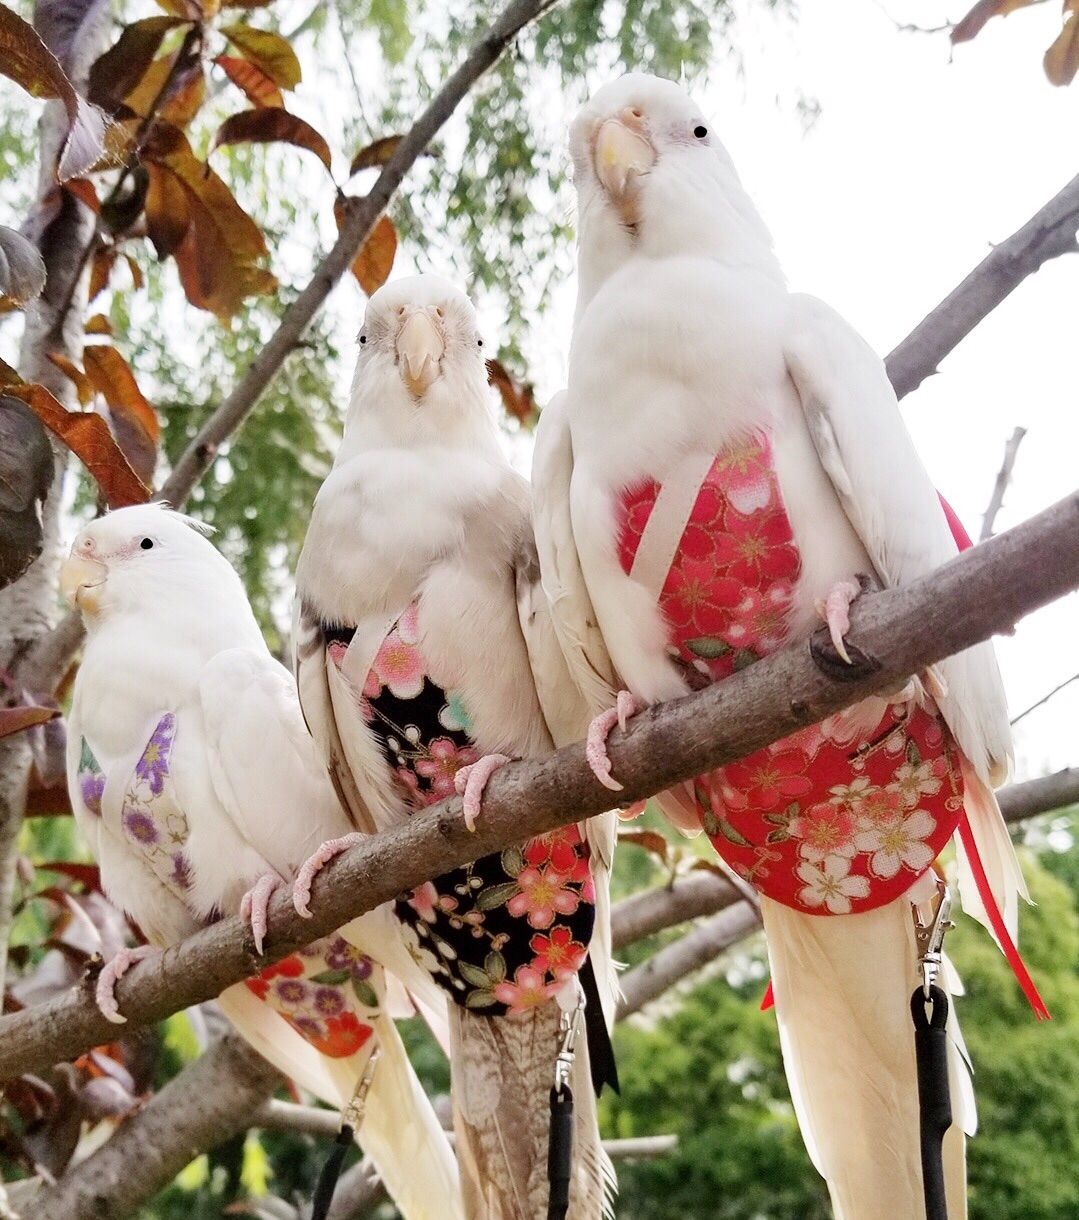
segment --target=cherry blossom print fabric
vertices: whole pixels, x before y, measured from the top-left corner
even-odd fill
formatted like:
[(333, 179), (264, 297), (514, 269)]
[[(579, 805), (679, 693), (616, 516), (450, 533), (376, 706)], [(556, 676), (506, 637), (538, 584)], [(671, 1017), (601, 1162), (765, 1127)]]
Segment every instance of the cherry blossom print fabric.
[[(879, 722), (869, 730), (852, 728), (852, 718), (842, 713), (695, 780), (694, 791), (703, 828), (724, 860), (766, 895), (796, 909), (819, 914), (847, 914), (882, 906), (904, 892), (930, 865), (954, 831), (962, 811), (963, 796), (957, 749), (935, 708), (896, 703), (887, 707)], [(777, 481), (769, 437), (760, 433), (737, 442), (717, 456), (701, 486), (658, 601), (668, 625), (671, 654), (710, 680), (720, 680), (782, 647), (801, 562)], [(619, 501), (618, 548), (622, 569), (629, 571), (661, 488), (651, 479), (627, 489)]]
[[(489, 856), (423, 884), (395, 903), (412, 955), (458, 1004), (496, 1016), (521, 1012), (550, 1000), (583, 964), (594, 923), (595, 896), (587, 845), (573, 826)], [(360, 712), (378, 741), (408, 810), (422, 810), (453, 794), (456, 771), (481, 757), (472, 738), (468, 712), (457, 695), (445, 691), (431, 679), (419, 640), (415, 603), (393, 625), (378, 650), (357, 700)], [(327, 632), (327, 652), (340, 668), (349, 642), (344, 632)]]

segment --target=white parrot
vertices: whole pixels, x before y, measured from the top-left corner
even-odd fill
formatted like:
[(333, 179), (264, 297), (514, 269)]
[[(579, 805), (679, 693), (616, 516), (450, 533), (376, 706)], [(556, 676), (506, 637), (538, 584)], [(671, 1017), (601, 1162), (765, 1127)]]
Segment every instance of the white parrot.
[[(190, 520), (155, 504), (121, 509), (93, 522), (79, 534), (61, 571), (62, 588), (82, 613), (88, 637), (75, 684), (68, 730), (68, 781), (78, 824), (99, 864), (105, 893), (141, 927), (152, 947), (123, 951), (101, 970), (97, 995), (104, 1014), (121, 1022), (112, 988), (131, 963), (185, 937), (223, 913), (237, 910), (248, 887), (257, 882), (253, 916), (255, 939), (260, 950), (266, 899), (325, 838), (350, 826), (303, 722), (293, 681), (264, 644), (237, 574)], [(220, 1005), (243, 1036), (282, 1071), (326, 1102), (344, 1111), (363, 1080), (367, 1106), (356, 1134), (404, 1216), (417, 1220), (465, 1217), (452, 1150), (414, 1073), (387, 1005), (387, 968), (419, 995), (425, 1012), (445, 1011), (440, 994), (411, 960), (390, 909), (381, 907), (220, 995)]]
[[(512, 471), (501, 449), (474, 309), (464, 294), (436, 276), (391, 281), (370, 298), (359, 340), (360, 352), (341, 448), (316, 500), (297, 574), (297, 677), (303, 711), (361, 830), (383, 830), (460, 789), (471, 826), (490, 772), (509, 757), (541, 757), (558, 741), (580, 740), (588, 724), (587, 708), (569, 678), (543, 602), (528, 521), (528, 485)], [(547, 1215), (549, 1099), (557, 1055), (583, 988), (590, 1032), (603, 1043), (615, 1000), (609, 943), (608, 880), (615, 824), (609, 815), (499, 852), (421, 886), (395, 904), (419, 959), (451, 997), (451, 1058), (455, 1127), (468, 1214), (475, 1220), (530, 1220)], [(614, 1177), (599, 1140), (587, 1044), (581, 1039), (571, 1079), (575, 1108), (570, 1215), (580, 1220), (599, 1217), (606, 1207)], [(325, 845), (296, 880), (296, 906), (303, 911), (314, 872), (348, 840)]]
[[(842, 319), (821, 302), (788, 292), (770, 237), (710, 124), (678, 85), (645, 75), (628, 75), (597, 92), (574, 121), (570, 137), (579, 207), (579, 291), (566, 390), (540, 416), (533, 473), (536, 536), (543, 582), (571, 672), (597, 715), (588, 733), (587, 756), (600, 781), (615, 789), (604, 739), (640, 706), (678, 697), (809, 634), (826, 617), (839, 666), (846, 662), (847, 610), (863, 579), (889, 587), (910, 583), (954, 556), (957, 549), (940, 504), (905, 429), (882, 364)], [(912, 906), (932, 910), (933, 860), (965, 815), (960, 887), (965, 907), (1008, 943), (1025, 886), (992, 791), (1010, 766), (1010, 738), (1003, 690), (990, 645), (981, 645), (942, 663), (898, 693), (875, 699), (658, 798), (673, 822), (690, 833), (705, 828), (723, 859), (760, 891), (786, 1068), (803, 1134), (841, 1220), (924, 1215), (911, 994), (920, 979)], [(973, 1102), (951, 1014), (953, 1124), (944, 1143), (949, 1216), (965, 1216), (964, 1131), (974, 1131)], [(976, 844), (973, 885), (965, 844)]]

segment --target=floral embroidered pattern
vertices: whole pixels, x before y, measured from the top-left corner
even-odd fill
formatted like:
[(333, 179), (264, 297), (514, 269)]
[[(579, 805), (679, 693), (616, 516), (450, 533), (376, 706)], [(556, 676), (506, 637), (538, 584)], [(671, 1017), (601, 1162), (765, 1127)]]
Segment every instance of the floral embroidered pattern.
[(332, 1058), (345, 1058), (359, 1051), (375, 1032), (370, 1021), (379, 1015), (379, 999), (369, 980), (373, 970), (372, 961), (339, 935), (318, 941), (245, 981), (245, 986), (261, 1000), (267, 1003), (299, 1034), (320, 1052)]
[(101, 804), (106, 778), (87, 741), (83, 737), (77, 776), (80, 795), (83, 803), (90, 812), (99, 818), (102, 814)]
[[(841, 713), (695, 781), (694, 789), (702, 825), (723, 858), (768, 896), (799, 909), (819, 914), (845, 914), (881, 906), (901, 894), (931, 863), (955, 830), (962, 807), (962, 782), (955, 745), (933, 706), (891, 705), (874, 725), (861, 724), (852, 713)], [(672, 655), (717, 681), (781, 647), (801, 564), (775, 474), (769, 437), (761, 435), (742, 440), (718, 455), (702, 485), (659, 600), (669, 627)], [(619, 515), (619, 556), (628, 573), (661, 488), (650, 480), (623, 493)]]

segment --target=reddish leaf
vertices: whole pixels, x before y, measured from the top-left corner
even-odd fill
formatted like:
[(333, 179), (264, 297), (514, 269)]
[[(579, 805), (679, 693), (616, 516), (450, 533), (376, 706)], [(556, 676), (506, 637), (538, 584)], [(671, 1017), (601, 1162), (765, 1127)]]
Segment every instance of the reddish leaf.
[(144, 278), (141, 270), (134, 258), (130, 253), (125, 253), (124, 257), (129, 269), (135, 289), (141, 289), (144, 285)]
[(953, 26), (950, 37), (953, 44), (969, 41), (977, 35), (989, 20), (996, 16), (1005, 16), (1020, 9), (1041, 2), (1041, 0), (979, 0), (963, 18)]
[(364, 169), (383, 166), (390, 159), (402, 140), (402, 136), (396, 135), (378, 139), (363, 148), (356, 154), (351, 163), (349, 172), (350, 176)]
[(23, 385), (10, 388), (8, 392), (26, 402), (46, 427), (59, 437), (83, 463), (95, 479), (105, 499), (111, 508), (146, 502), (150, 497), (150, 491), (132, 470), (102, 416), (91, 412), (68, 412), (42, 385)]
[(64, 185), (64, 190), (78, 199), (96, 214), (100, 214), (101, 206), (95, 187), (92, 182), (85, 178), (70, 178)]
[(666, 863), (669, 857), (669, 844), (662, 834), (648, 829), (624, 830), (620, 828), (617, 835), (619, 844), (631, 844), (647, 851)]
[(1046, 75), (1052, 84), (1058, 86), (1066, 86), (1073, 81), (1079, 68), (1079, 16), (1074, 12), (1068, 16), (1060, 33), (1057, 38), (1047, 51), (1044, 58), (1044, 68)]
[(171, 15), (193, 21), (200, 21), (204, 18), (214, 16), (220, 8), (219, 0), (157, 0), (158, 6)]
[(91, 302), (107, 287), (110, 276), (117, 257), (117, 249), (112, 246), (102, 246), (95, 251), (92, 262), (87, 301)]
[(52, 817), (71, 816), (73, 812), (70, 801), (70, 796), (66, 782), (47, 787), (31, 784), (27, 796), (25, 817)]
[(60, 714), (58, 709), (31, 705), (23, 705), (14, 707), (0, 707), (0, 739), (44, 723)]
[(143, 396), (127, 363), (114, 348), (102, 345), (93, 345), (85, 347), (84, 358), (87, 375), (107, 402), (114, 432), (125, 456), (133, 469), (147, 485), (151, 482), (157, 459), (157, 449), (160, 436), (160, 424), (154, 408)]
[(94, 387), (92, 382), (82, 370), (71, 360), (61, 353), (49, 352), (48, 357), (49, 361), (68, 377), (76, 387), (77, 396), (81, 405), (86, 406), (92, 401), (94, 394)]
[[(371, 296), (387, 279), (392, 269), (397, 246), (396, 230), (387, 216), (382, 216), (377, 222), (353, 262), (351, 268), (353, 274), (366, 294)], [(334, 208), (334, 213), (339, 229), (343, 225), (349, 197), (339, 196)]]
[(100, 870), (96, 864), (68, 861), (44, 861), (33, 866), (38, 870), (58, 873), (79, 883), (88, 891), (103, 892), (101, 883)]
[(282, 89), (291, 90), (300, 82), (302, 75), (299, 62), (291, 46), (286, 39), (279, 34), (254, 28), (245, 24), (235, 24), (221, 28), (221, 32), (240, 52), (243, 57), (255, 64)]
[(303, 120), (281, 108), (266, 107), (242, 112), (224, 120), (215, 137), (213, 147), (234, 143), (251, 142), (267, 143), (274, 142), (286, 142), (315, 153), (330, 172), (331, 170), (331, 153), (327, 143), (320, 133)]
[(496, 359), (491, 359), (486, 362), (489, 383), (498, 390), (506, 413), (528, 427), (534, 423), (537, 415), (533, 387), (529, 384), (521, 384), (516, 381), (501, 362)]
[(20, 233), (5, 226), (0, 226), (0, 297), (16, 306), (21, 306), (39, 295), (45, 285), (45, 266), (37, 247)]
[(88, 81), (88, 95), (90, 100), (114, 113), (120, 103), (140, 84), (154, 59), (166, 34), (187, 24), (185, 19), (175, 16), (154, 16), (124, 26), (118, 41), (91, 66)]
[(220, 54), (213, 60), (256, 107), (282, 107), (284, 103), (281, 91), (271, 78), (258, 66), (245, 59)]
[(85, 330), (86, 334), (107, 335), (113, 335), (113, 329), (111, 324), (106, 316), (100, 313), (91, 316), (86, 323)]
[(148, 236), (153, 244), (159, 260), (163, 260), (173, 253), (183, 240), (190, 223), (190, 214), (187, 193), (182, 183), (169, 169), (151, 163), (147, 167), (149, 182), (145, 204), (145, 216)]

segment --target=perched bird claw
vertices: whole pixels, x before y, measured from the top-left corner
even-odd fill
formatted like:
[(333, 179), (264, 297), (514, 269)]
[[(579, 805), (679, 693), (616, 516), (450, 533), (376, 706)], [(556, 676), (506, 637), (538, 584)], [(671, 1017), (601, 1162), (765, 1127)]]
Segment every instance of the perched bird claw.
[(298, 871), (293, 884), (292, 895), (294, 907), (299, 915), (304, 918), (311, 918), (312, 914), (309, 908), (312, 884), (315, 877), (328, 862), (363, 840), (365, 836), (356, 831), (343, 836), (325, 841), (304, 863)]
[(268, 872), (260, 876), (253, 887), (244, 894), (240, 906), (240, 918), (247, 922), (251, 930), (257, 952), (261, 955), (268, 924), (267, 911), (269, 902), (273, 894), (284, 882), (276, 872)]
[(95, 1001), (103, 1016), (109, 1021), (115, 1024), (125, 1024), (127, 1019), (119, 1011), (115, 993), (116, 984), (133, 964), (157, 954), (158, 950), (147, 944), (130, 949), (125, 947), (120, 949), (100, 970), (95, 985)]
[(849, 665), (853, 663), (845, 642), (845, 637), (850, 627), (849, 607), (863, 590), (859, 580), (841, 580), (834, 585), (823, 600), (817, 602), (817, 611), (825, 622), (835, 651), (844, 662)]
[(641, 706), (630, 692), (623, 690), (618, 692), (615, 706), (601, 713), (592, 720), (588, 728), (586, 740), (586, 759), (593, 773), (602, 785), (612, 791), (622, 791), (623, 785), (611, 777), (612, 765), (608, 755), (606, 742), (616, 723), (624, 733), (629, 718), (638, 712)]
[(490, 778), (499, 768), (511, 761), (510, 756), (497, 753), (482, 756), (477, 762), (459, 768), (454, 777), (455, 790), (463, 799), (465, 825), (470, 832), (474, 832), (476, 823), (481, 811), (483, 793)]

